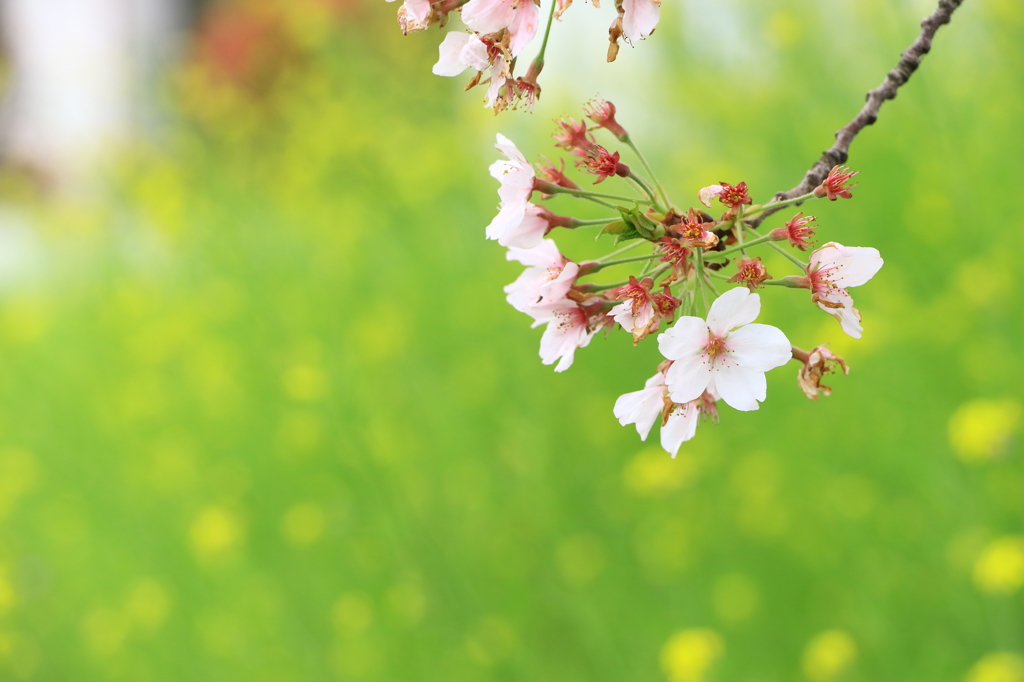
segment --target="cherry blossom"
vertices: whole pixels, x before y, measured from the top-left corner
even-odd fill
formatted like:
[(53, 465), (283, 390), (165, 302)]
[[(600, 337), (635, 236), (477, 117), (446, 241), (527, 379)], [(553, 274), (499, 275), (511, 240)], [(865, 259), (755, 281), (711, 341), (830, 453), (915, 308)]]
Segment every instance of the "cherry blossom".
[(579, 265), (567, 259), (560, 253), (554, 241), (550, 239), (543, 239), (539, 245), (529, 249), (510, 247), (506, 255), (507, 260), (515, 260), (529, 267), (515, 281), (504, 288), (507, 300), (515, 309), (533, 315), (530, 311), (539, 306), (562, 302), (574, 283), (579, 271)]
[(588, 149), (577, 165), (587, 172), (599, 176), (594, 184), (598, 184), (608, 177), (615, 175), (622, 177), (628, 177), (630, 172), (629, 167), (619, 161), (621, 155), (617, 152), (611, 153), (603, 146), (594, 144)]
[(714, 226), (714, 222), (704, 222), (702, 217), (691, 208), (687, 215), (678, 223), (671, 227), (680, 234), (679, 244), (686, 247), (708, 249), (714, 248), (719, 243), (719, 237), (709, 230)]
[(854, 338), (861, 338), (862, 329), (860, 313), (853, 306), (853, 300), (846, 288), (863, 285), (879, 271), (884, 262), (877, 249), (870, 247), (849, 247), (833, 242), (829, 242), (811, 254), (807, 271), (808, 276), (803, 279), (804, 286), (812, 291), (812, 300), (823, 310), (834, 316), (840, 323), (844, 332)]
[(793, 247), (802, 250), (806, 250), (814, 243), (809, 240), (814, 236), (815, 226), (811, 224), (816, 220), (816, 216), (806, 216), (801, 212), (796, 215), (781, 228), (772, 229), (769, 233), (773, 240), (779, 241), (788, 240)]
[(737, 264), (737, 273), (727, 282), (736, 283), (744, 283), (752, 292), (765, 281), (772, 278), (762, 263), (760, 257), (740, 259)]
[(791, 357), (791, 346), (784, 333), (775, 327), (753, 323), (760, 311), (760, 297), (744, 288), (734, 288), (721, 295), (712, 303), (706, 321), (696, 317), (684, 316), (658, 338), (660, 350), (665, 357), (674, 361), (665, 376), (672, 401), (680, 404), (695, 400), (711, 386), (729, 406), (742, 411), (756, 410), (766, 395), (765, 372), (786, 363)]
[(629, 137), (627, 131), (615, 120), (616, 108), (614, 104), (598, 97), (585, 104), (584, 111), (585, 115), (593, 121), (598, 128), (603, 128), (607, 130), (617, 137), (621, 141), (626, 141)]
[[(412, 32), (424, 30), (428, 27), (431, 10), (431, 4), (430, 0), (405, 0), (402, 6), (399, 10), (399, 23), (404, 34)], [(389, 2), (395, 1), (393, 0), (386, 0)]]
[(835, 201), (839, 198), (852, 198), (852, 194), (849, 190), (857, 185), (846, 187), (845, 183), (860, 172), (858, 171), (850, 171), (849, 168), (837, 165), (832, 168), (822, 184), (815, 188), (813, 192), (815, 196), (820, 198), (827, 197), (830, 201)]
[(458, 76), (469, 67), (481, 72), (491, 66), (487, 44), (474, 34), (462, 32), (449, 32), (439, 46), (439, 59), (432, 70), (435, 75), (450, 77)]
[(661, 446), (675, 458), (682, 443), (693, 438), (702, 415), (717, 420), (716, 395), (711, 392), (705, 392), (699, 398), (684, 404), (673, 403), (668, 397), (664, 371), (660, 371), (645, 382), (645, 389), (624, 394), (617, 399), (613, 409), (613, 414), (623, 426), (633, 424), (644, 442), (655, 422), (661, 418)]
[(512, 36), (509, 45), (510, 53), (514, 58), (532, 39), (537, 32), (539, 19), (537, 6), (533, 0), (471, 0), (462, 7), (462, 20), (469, 28), (482, 34), (490, 34), (506, 28)]
[(575, 351), (589, 344), (596, 331), (590, 323), (587, 311), (574, 301), (563, 299), (561, 301), (534, 306), (526, 310), (535, 320), (534, 327), (547, 323), (547, 327), (542, 335), (539, 354), (544, 365), (550, 365), (558, 361), (554, 371), (563, 372), (573, 364)]
[(622, 34), (629, 41), (636, 41), (653, 33), (660, 19), (660, 0), (622, 0)]
[(498, 160), (489, 167), (490, 175), (502, 183), (497, 192), (501, 200), (498, 214), (487, 227), (486, 234), (488, 239), (500, 240), (516, 230), (522, 233), (530, 233), (536, 231), (536, 215), (530, 224), (523, 227), (524, 221), (528, 220), (528, 212), (533, 205), (528, 202), (533, 190), (535, 175), (534, 170), (512, 142), (502, 135), (498, 133), (496, 148), (506, 156), (508, 160)]

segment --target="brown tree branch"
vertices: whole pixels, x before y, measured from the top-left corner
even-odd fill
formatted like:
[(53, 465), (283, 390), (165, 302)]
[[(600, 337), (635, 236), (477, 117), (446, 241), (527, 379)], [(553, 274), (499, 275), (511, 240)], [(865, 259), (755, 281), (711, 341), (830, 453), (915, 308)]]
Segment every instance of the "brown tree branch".
[(836, 132), (836, 141), (806, 173), (801, 183), (787, 191), (777, 193), (764, 212), (748, 223), (755, 228), (767, 217), (782, 208), (771, 209), (771, 204), (805, 195), (819, 185), (835, 165), (843, 164), (847, 161), (849, 147), (855, 136), (865, 127), (874, 123), (884, 101), (895, 98), (899, 89), (920, 65), (921, 58), (930, 51), (932, 40), (939, 27), (950, 22), (952, 13), (962, 4), (963, 0), (939, 0), (937, 9), (921, 22), (921, 33), (911, 45), (901, 55), (900, 61), (886, 76), (882, 84), (867, 93), (867, 101), (858, 114), (845, 126)]

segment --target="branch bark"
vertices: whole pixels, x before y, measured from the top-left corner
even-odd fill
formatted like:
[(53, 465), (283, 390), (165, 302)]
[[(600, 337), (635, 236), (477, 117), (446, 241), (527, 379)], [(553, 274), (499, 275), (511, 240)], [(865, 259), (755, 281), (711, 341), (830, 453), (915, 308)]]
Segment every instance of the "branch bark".
[(939, 0), (937, 9), (921, 22), (921, 32), (912, 44), (903, 52), (897, 65), (889, 71), (881, 85), (867, 92), (867, 101), (858, 114), (845, 126), (836, 132), (836, 141), (806, 173), (801, 183), (789, 190), (777, 193), (764, 212), (748, 224), (755, 228), (766, 218), (782, 208), (771, 209), (771, 203), (787, 200), (809, 193), (820, 184), (834, 166), (846, 163), (851, 142), (863, 128), (876, 122), (879, 110), (884, 102), (896, 97), (898, 89), (906, 83), (919, 66), (922, 57), (930, 51), (932, 40), (939, 27), (950, 22), (952, 14), (965, 0)]

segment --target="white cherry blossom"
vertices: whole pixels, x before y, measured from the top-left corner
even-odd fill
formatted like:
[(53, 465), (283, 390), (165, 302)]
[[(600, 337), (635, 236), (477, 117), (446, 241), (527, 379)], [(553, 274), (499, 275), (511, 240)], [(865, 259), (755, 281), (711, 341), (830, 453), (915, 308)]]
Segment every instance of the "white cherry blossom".
[(634, 424), (641, 439), (645, 441), (655, 422), (661, 419), (662, 423), (660, 435), (662, 447), (675, 458), (682, 443), (693, 438), (702, 413), (717, 418), (717, 412), (713, 404), (719, 397), (711, 392), (703, 393), (699, 398), (684, 404), (676, 404), (666, 401), (667, 391), (665, 372), (659, 371), (656, 375), (647, 380), (644, 389), (622, 395), (616, 401), (613, 411), (615, 416), (623, 426)]
[(879, 271), (884, 262), (877, 249), (869, 247), (848, 247), (834, 242), (830, 242), (810, 254), (808, 270), (808, 285), (812, 292), (812, 300), (823, 310), (834, 316), (840, 323), (844, 332), (854, 338), (861, 338), (863, 328), (860, 323), (861, 317), (859, 312), (853, 305), (853, 300), (846, 288), (863, 285)]
[(636, 41), (651, 34), (659, 22), (660, 16), (660, 0), (623, 0), (622, 5), (623, 12), (622, 23), (623, 36), (630, 41)]
[(791, 358), (791, 344), (783, 332), (775, 327), (753, 323), (760, 311), (760, 297), (744, 288), (733, 288), (720, 296), (711, 304), (707, 320), (690, 316), (682, 317), (669, 329), (658, 337), (660, 350), (665, 357), (674, 361), (666, 373), (666, 381), (672, 401), (684, 404), (696, 399), (706, 390), (716, 391), (727, 404), (741, 411), (756, 410), (766, 396), (765, 372), (784, 364)]
[(535, 36), (539, 23), (538, 7), (533, 0), (471, 0), (462, 7), (462, 20), (469, 28), (482, 34), (490, 34), (506, 28), (512, 36), (509, 47), (512, 57), (516, 56)]
[(540, 345), (540, 356), (544, 365), (552, 365), (557, 359), (556, 372), (561, 372), (569, 368), (573, 363), (575, 351), (588, 345), (596, 330), (590, 327), (587, 312), (572, 300), (563, 299), (557, 302), (530, 307), (527, 312), (535, 318), (534, 327), (547, 323)]
[(431, 71), (436, 75), (450, 77), (458, 76), (469, 67), (481, 72), (487, 69), (491, 65), (486, 44), (476, 35), (471, 33), (453, 31), (447, 34), (439, 47), (439, 59)]
[[(489, 167), (490, 175), (501, 183), (498, 192), (501, 201), (498, 215), (488, 225), (486, 233), (488, 239), (494, 239), (507, 246), (511, 245), (526, 246), (521, 239), (515, 239), (520, 244), (509, 244), (509, 235), (527, 219), (527, 211), (533, 205), (528, 202), (533, 190), (535, 171), (511, 141), (499, 133), (495, 147), (506, 156), (508, 160), (498, 160)], [(533, 224), (523, 228), (521, 232), (529, 233), (537, 226)], [(515, 237), (521, 236), (516, 232)]]
[(529, 267), (515, 281), (504, 288), (508, 301), (515, 309), (533, 315), (530, 311), (539, 306), (553, 304), (563, 301), (576, 279), (580, 267), (574, 262), (570, 261), (560, 254), (554, 241), (550, 239), (543, 239), (539, 245), (531, 249), (510, 247), (506, 255), (507, 260), (515, 260)]

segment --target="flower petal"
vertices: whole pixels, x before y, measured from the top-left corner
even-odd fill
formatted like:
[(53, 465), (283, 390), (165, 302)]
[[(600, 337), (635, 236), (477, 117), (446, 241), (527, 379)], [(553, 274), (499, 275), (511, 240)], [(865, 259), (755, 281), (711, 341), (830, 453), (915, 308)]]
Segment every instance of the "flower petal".
[(726, 292), (717, 298), (712, 304), (708, 313), (707, 326), (714, 335), (722, 337), (730, 330), (751, 323), (756, 319), (760, 311), (760, 299), (758, 294), (751, 293), (746, 287), (737, 287)]
[(715, 380), (715, 386), (723, 401), (735, 409), (742, 411), (753, 411), (759, 408), (758, 401), (763, 401), (766, 397), (766, 381), (764, 372), (736, 365), (716, 367)]
[(508, 27), (512, 37), (509, 46), (510, 53), (515, 58), (521, 51), (534, 37), (538, 28), (538, 7), (532, 0), (525, 0), (518, 8), (512, 21)]
[(659, 22), (660, 16), (660, 3), (653, 0), (623, 0), (622, 4), (624, 12), (622, 26), (623, 35), (630, 41), (636, 41), (651, 34)]
[(860, 286), (870, 280), (880, 269), (884, 263), (877, 249), (870, 247), (849, 247), (830, 241), (815, 252), (818, 256), (817, 261), (824, 267), (830, 266), (835, 268), (829, 277), (832, 283), (841, 288)]
[(704, 360), (700, 354), (694, 353), (690, 358), (676, 359), (666, 373), (666, 382), (672, 401), (679, 403), (685, 403), (696, 399), (702, 394), (709, 384), (712, 378), (712, 364)]
[(700, 318), (689, 316), (683, 316), (670, 328), (658, 336), (659, 349), (664, 357), (675, 360), (696, 354), (699, 356), (707, 345), (709, 340), (709, 332), (707, 324)]
[[(498, 243), (503, 246), (529, 249), (540, 245), (549, 226), (548, 220), (541, 215), (541, 207), (527, 203), (521, 221), (517, 224), (510, 227), (497, 237)], [(488, 233), (488, 238), (495, 238), (490, 236), (490, 227)]]
[(436, 75), (450, 77), (458, 76), (467, 68), (467, 64), (462, 61), (460, 57), (463, 49), (473, 36), (469, 33), (452, 31), (447, 34), (439, 47), (439, 60), (433, 67), (432, 72)]
[(741, 366), (765, 372), (785, 364), (792, 358), (791, 343), (782, 331), (773, 326), (761, 324), (749, 324), (727, 335), (726, 344), (730, 359)]
[(516, 13), (514, 0), (471, 0), (462, 7), (462, 20), (470, 28), (482, 34), (489, 34), (508, 27), (515, 18)]
[(510, 247), (506, 254), (506, 260), (516, 260), (524, 265), (547, 269), (556, 266), (560, 266), (563, 262), (562, 258), (555, 242), (551, 239), (543, 239), (539, 245), (529, 249)]
[(486, 238), (492, 240), (497, 240), (504, 246), (510, 245), (502, 243), (503, 238), (510, 232), (523, 222), (528, 204), (520, 202), (504, 204), (499, 212), (492, 220), (485, 230)]
[(662, 398), (664, 394), (664, 386), (660, 385), (621, 395), (617, 400), (612, 411), (622, 426), (634, 423), (641, 440), (645, 441), (653, 425), (660, 415), (664, 404)]
[(660, 435), (662, 447), (674, 457), (675, 457), (682, 443), (694, 437), (699, 421), (699, 411), (695, 403), (688, 404), (674, 408), (666, 423), (662, 426)]
[(704, 206), (711, 207), (713, 199), (721, 194), (724, 188), (720, 185), (712, 185), (702, 188), (698, 193), (698, 198)]
[(488, 53), (487, 46), (477, 35), (472, 35), (467, 43), (462, 49), (459, 58), (462, 62), (476, 70), (481, 72), (487, 69), (490, 65), (490, 59)]

